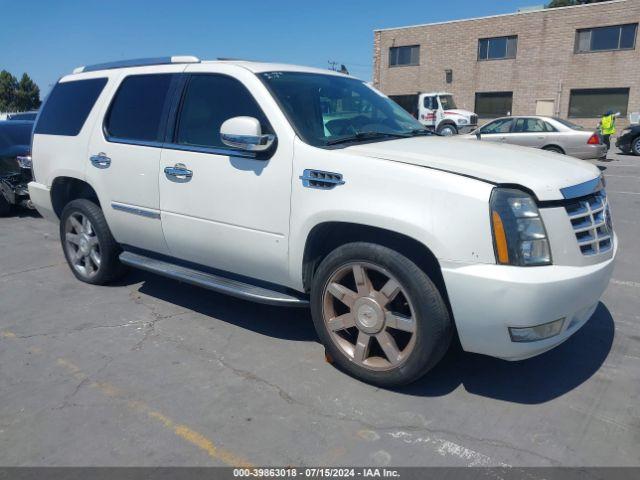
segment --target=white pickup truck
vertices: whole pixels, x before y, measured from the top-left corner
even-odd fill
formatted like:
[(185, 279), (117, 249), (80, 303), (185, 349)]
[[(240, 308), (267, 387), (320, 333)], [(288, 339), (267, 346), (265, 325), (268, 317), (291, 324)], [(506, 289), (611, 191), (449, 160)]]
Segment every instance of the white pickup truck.
[(33, 182), (28, 185), (32, 200), (42, 215), (59, 223), (62, 248), (72, 271), (79, 280), (94, 284), (111, 282), (131, 266), (248, 300), (283, 306), (310, 306), (317, 333), (334, 363), (346, 372), (375, 385), (392, 386), (417, 380), (442, 358), (455, 334), (465, 350), (513, 360), (534, 356), (561, 344), (591, 317), (611, 276), (617, 245), (601, 174), (596, 167), (567, 157), (519, 147), (465, 142), (433, 135), (403, 109), (363, 81), (338, 73), (289, 65), (232, 61), (200, 61), (194, 57), (170, 57), (81, 67), (58, 81), (40, 112), (33, 139)]

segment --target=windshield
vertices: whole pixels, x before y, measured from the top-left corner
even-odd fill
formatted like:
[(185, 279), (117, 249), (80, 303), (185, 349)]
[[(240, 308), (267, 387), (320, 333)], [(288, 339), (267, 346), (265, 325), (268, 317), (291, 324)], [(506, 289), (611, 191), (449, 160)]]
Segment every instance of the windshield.
[(452, 109), (456, 109), (457, 107), (455, 103), (452, 95), (441, 95), (439, 96), (441, 105), (444, 110)]
[(384, 95), (362, 81), (351, 78), (332, 75), (296, 72), (268, 72), (260, 75), (286, 114), (299, 136), (307, 143), (314, 146), (323, 147), (348, 141), (370, 141), (374, 139), (386, 139), (426, 133), (424, 127), (413, 117), (397, 104)]

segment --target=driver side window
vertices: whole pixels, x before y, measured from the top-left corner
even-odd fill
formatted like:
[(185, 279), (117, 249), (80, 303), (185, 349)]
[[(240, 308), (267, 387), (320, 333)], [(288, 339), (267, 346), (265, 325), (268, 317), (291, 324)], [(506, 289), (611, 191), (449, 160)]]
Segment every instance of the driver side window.
[(435, 110), (437, 109), (437, 104), (436, 97), (424, 97), (424, 103), (423, 101), (424, 106), (426, 109)]
[(480, 130), (481, 134), (502, 134), (509, 133), (513, 122), (513, 120), (509, 118), (505, 119), (499, 119), (492, 122), (484, 126)]

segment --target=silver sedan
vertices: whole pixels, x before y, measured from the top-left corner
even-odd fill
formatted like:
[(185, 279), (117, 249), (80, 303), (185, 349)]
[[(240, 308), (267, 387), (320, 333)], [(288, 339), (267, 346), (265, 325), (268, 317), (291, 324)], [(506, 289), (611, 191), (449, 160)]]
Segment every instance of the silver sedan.
[(583, 128), (568, 121), (554, 117), (532, 116), (513, 116), (496, 119), (463, 137), (485, 141), (506, 143), (537, 148), (564, 154), (583, 159), (594, 159), (606, 157), (607, 149), (597, 133)]

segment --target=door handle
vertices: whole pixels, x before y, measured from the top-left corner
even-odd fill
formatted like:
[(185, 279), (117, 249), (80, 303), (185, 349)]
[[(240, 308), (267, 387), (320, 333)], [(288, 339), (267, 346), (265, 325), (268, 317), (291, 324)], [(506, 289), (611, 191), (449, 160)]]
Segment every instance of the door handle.
[(92, 155), (90, 158), (90, 161), (95, 168), (104, 169), (108, 168), (111, 164), (111, 160), (105, 153), (101, 152), (96, 155)]
[(172, 167), (165, 167), (164, 171), (167, 176), (175, 177), (181, 179), (188, 179), (192, 178), (193, 174), (191, 170), (187, 169), (185, 165), (181, 163), (177, 163)]

